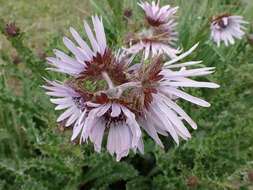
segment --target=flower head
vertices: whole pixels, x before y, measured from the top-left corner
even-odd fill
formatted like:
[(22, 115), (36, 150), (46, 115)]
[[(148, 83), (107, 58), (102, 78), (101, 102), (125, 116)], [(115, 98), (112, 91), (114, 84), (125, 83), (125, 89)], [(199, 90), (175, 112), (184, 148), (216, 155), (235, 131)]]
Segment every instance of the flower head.
[(101, 65), (105, 64), (103, 58), (106, 58), (110, 57), (110, 51), (107, 50), (106, 38), (105, 36), (104, 29), (102, 21), (98, 16), (94, 16), (92, 19), (94, 29), (94, 33), (86, 21), (84, 21), (84, 26), (86, 34), (90, 42), (91, 47), (85, 42), (74, 28), (70, 28), (70, 32), (75, 40), (76, 44), (72, 42), (69, 38), (65, 37), (64, 36), (63, 41), (68, 50), (75, 56), (73, 58), (58, 50), (54, 50), (56, 58), (51, 57), (46, 60), (55, 68), (48, 68), (51, 70), (59, 72), (68, 74), (72, 76), (78, 76), (82, 73), (89, 69), (90, 63), (100, 64)]
[(141, 31), (137, 34), (130, 38), (130, 46), (129, 50), (132, 54), (140, 51), (144, 51), (146, 60), (150, 56), (154, 56), (158, 54), (165, 54), (171, 58), (174, 58), (180, 51), (179, 49), (175, 48), (175, 44), (177, 40), (177, 35), (176, 28), (177, 24), (175, 21), (175, 14), (178, 8), (179, 7), (171, 7), (168, 5), (160, 7), (158, 0), (157, 4), (153, 1), (151, 4), (147, 2), (142, 2), (138, 5), (144, 10), (147, 23), (147, 27), (146, 27)]
[(106, 97), (99, 97), (103, 101), (100, 103), (94, 103), (88, 102), (87, 104), (90, 108), (90, 110), (83, 119), (80, 123), (80, 125), (76, 126), (73, 133), (72, 140), (74, 139), (81, 133), (80, 141), (85, 141), (89, 138), (94, 145), (95, 150), (100, 153), (102, 141), (105, 131), (108, 131), (107, 145), (107, 149), (111, 155), (116, 154), (117, 160), (118, 161), (123, 157), (127, 156), (131, 148), (134, 152), (137, 148), (143, 153), (143, 147), (141, 137), (141, 131), (139, 126), (135, 118), (135, 114), (131, 112), (128, 108), (121, 104), (116, 102), (112, 102), (104, 95)]
[[(73, 127), (72, 140), (80, 139), (80, 143), (89, 141), (93, 143), (95, 151), (100, 152), (102, 148), (103, 141), (107, 143), (106, 148), (111, 155), (116, 155), (117, 162), (123, 157), (127, 156), (130, 150), (143, 152), (143, 145), (141, 127), (160, 145), (163, 146), (158, 134), (165, 135), (171, 135), (178, 145), (180, 137), (187, 139), (191, 137), (190, 133), (185, 126), (186, 121), (194, 130), (197, 126), (193, 120), (175, 102), (181, 98), (201, 106), (208, 107), (210, 104), (203, 100), (192, 96), (184, 92), (184, 87), (195, 87), (218, 88), (217, 84), (209, 82), (199, 82), (189, 78), (193, 77), (207, 75), (213, 72), (214, 68), (185, 69), (189, 66), (198, 64), (201, 62), (194, 61), (183, 63), (176, 63), (191, 53), (198, 46), (196, 45), (188, 51), (180, 55), (175, 56), (177, 51), (169, 46), (175, 32), (171, 29), (175, 26), (173, 15), (177, 9), (166, 6), (160, 8), (158, 4), (144, 2), (139, 5), (145, 10), (147, 21), (152, 31), (151, 38), (144, 38), (135, 44), (132, 48), (136, 45), (145, 43), (145, 58), (149, 57), (149, 54), (155, 55), (165, 52), (169, 55), (174, 58), (168, 62), (164, 63), (160, 56), (153, 57), (148, 65), (144, 61), (139, 64), (131, 64), (135, 55), (129, 55), (127, 51), (121, 51), (113, 52), (107, 45), (102, 20), (96, 16), (92, 18), (94, 32), (86, 22), (84, 23), (85, 31), (90, 42), (90, 46), (84, 41), (76, 31), (71, 27), (70, 31), (76, 43), (65, 37), (63, 41), (65, 45), (74, 56), (72, 57), (59, 50), (54, 50), (55, 56), (47, 59), (53, 67), (48, 69), (58, 72), (71, 75), (64, 83), (46, 80), (47, 85), (43, 86), (46, 90), (48, 95), (54, 97), (50, 100), (57, 105), (55, 110), (66, 110), (58, 117), (57, 121), (62, 123), (67, 127)], [(107, 140), (104, 140), (103, 136), (107, 136)]]
[(112, 76), (112, 80), (117, 84), (119, 84), (126, 81), (124, 70), (131, 60), (125, 51), (118, 51), (115, 55), (109, 47), (107, 47), (105, 34), (103, 25), (102, 20), (96, 16), (92, 18), (94, 30), (94, 34), (89, 26), (85, 20), (84, 23), (84, 27), (89, 40), (91, 45), (91, 47), (82, 39), (75, 29), (71, 28), (70, 27), (70, 31), (77, 44), (73, 43), (69, 38), (65, 37), (63, 39), (64, 44), (68, 49), (74, 56), (74, 59), (58, 49), (54, 49), (55, 57), (48, 57), (47, 60), (52, 67), (47, 69), (54, 71), (67, 74), (77, 79), (83, 80), (85, 79), (98, 80), (102, 78), (102, 74), (105, 72)]
[(51, 102), (57, 105), (55, 109), (56, 110), (66, 110), (58, 117), (57, 122), (60, 122), (65, 121), (65, 125), (66, 127), (71, 126), (71, 125), (76, 123), (82, 114), (82, 112), (86, 110), (85, 105), (87, 100), (89, 96), (89, 94), (82, 93), (75, 90), (69, 85), (58, 82), (46, 80), (47, 84), (42, 87), (47, 91), (46, 94), (56, 98), (50, 98)]
[[(143, 104), (143, 110), (139, 116), (138, 120), (143, 128), (159, 145), (163, 146), (159, 138), (158, 134), (167, 136), (169, 133), (178, 145), (179, 141), (179, 136), (187, 141), (191, 136), (183, 121), (187, 122), (193, 129), (198, 128), (196, 124), (184, 111), (181, 107), (177, 105), (175, 100), (180, 98), (200, 106), (207, 107), (211, 105), (204, 100), (193, 96), (183, 91), (183, 87), (204, 88), (219, 88), (217, 84), (209, 82), (201, 82), (190, 79), (189, 77), (204, 76), (214, 72), (212, 67), (193, 69), (186, 69), (185, 67), (202, 63), (199, 61), (194, 61), (183, 63), (174, 64), (192, 52), (196, 47), (196, 45), (185, 53), (181, 55), (176, 59), (170, 61), (164, 64), (161, 63), (161, 59), (156, 59), (147, 67), (146, 72), (143, 72), (142, 81), (142, 88), (139, 92), (139, 97), (141, 97)], [(173, 70), (178, 69), (180, 70)]]
[[(66, 47), (70, 50), (74, 57), (72, 57), (59, 50), (54, 50), (55, 56), (47, 58), (49, 64), (53, 66), (50, 70), (70, 75), (72, 77), (63, 83), (46, 80), (47, 85), (43, 86), (46, 90), (46, 94), (57, 98), (52, 98), (51, 101), (58, 106), (54, 109), (58, 110), (67, 109), (58, 117), (57, 122), (64, 122), (65, 127), (73, 126), (73, 130), (72, 141), (80, 136), (80, 142), (84, 142), (89, 139), (93, 144), (96, 151), (100, 153), (103, 136), (105, 131), (109, 131), (107, 143), (107, 149), (112, 154), (116, 154), (118, 160), (127, 155), (130, 149), (135, 150), (138, 148), (143, 153), (143, 147), (141, 137), (141, 130), (135, 118), (135, 114), (130, 110), (122, 94), (127, 89), (136, 84), (131, 82), (127, 76), (127, 71), (128, 67), (131, 63), (133, 56), (129, 56), (126, 52), (119, 50), (114, 54), (106, 44), (106, 40), (102, 21), (96, 15), (92, 20), (94, 28), (94, 34), (86, 21), (84, 25), (86, 33), (90, 41), (91, 49), (87, 44), (72, 27), (70, 31), (75, 40), (77, 45), (69, 39), (65, 37), (63, 41)], [(87, 87), (87, 81), (92, 83), (93, 91)]]
[(227, 14), (223, 14), (213, 18), (211, 24), (211, 37), (215, 43), (219, 46), (222, 41), (224, 42), (227, 47), (229, 44), (233, 44), (235, 43), (235, 39), (240, 39), (244, 36), (245, 32), (243, 30), (246, 28), (242, 25), (248, 23), (242, 19), (244, 18), (241, 16)]

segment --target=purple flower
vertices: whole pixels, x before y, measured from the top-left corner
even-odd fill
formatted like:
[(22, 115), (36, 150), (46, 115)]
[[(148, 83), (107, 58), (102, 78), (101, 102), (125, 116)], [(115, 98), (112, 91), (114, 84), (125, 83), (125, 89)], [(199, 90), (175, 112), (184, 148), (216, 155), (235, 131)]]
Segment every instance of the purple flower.
[(54, 71), (68, 74), (76, 77), (87, 69), (87, 63), (91, 62), (98, 57), (104, 56), (107, 48), (106, 41), (102, 19), (99, 19), (98, 16), (93, 16), (92, 19), (95, 35), (89, 25), (84, 20), (84, 25), (85, 31), (87, 35), (91, 45), (91, 47), (84, 41), (75, 29), (71, 28), (70, 27), (70, 31), (78, 46), (68, 38), (64, 36), (63, 41), (68, 50), (76, 57), (74, 58), (67, 55), (63, 52), (59, 50), (54, 50), (56, 58), (53, 57), (47, 58), (48, 62), (54, 67), (48, 69)]
[[(190, 79), (189, 77), (204, 76), (213, 73), (214, 68), (210, 67), (193, 69), (187, 69), (184, 67), (202, 63), (199, 61), (193, 61), (182, 63), (174, 64), (191, 53), (197, 46), (196, 44), (195, 46), (177, 58), (168, 62), (163, 65), (160, 59), (153, 61), (146, 71), (144, 79), (142, 82), (142, 88), (144, 99), (144, 103), (145, 107), (143, 113), (138, 118), (138, 120), (143, 129), (161, 146), (163, 146), (157, 134), (166, 135), (170, 134), (177, 144), (179, 144), (179, 136), (187, 141), (191, 136), (189, 132), (185, 126), (183, 121), (185, 121), (194, 129), (198, 128), (196, 124), (184, 111), (181, 107), (176, 104), (176, 100), (180, 98), (200, 106), (207, 107), (211, 105), (204, 100), (193, 96), (183, 91), (185, 87), (202, 88), (218, 88), (219, 85), (209, 82), (201, 82)], [(180, 68), (179, 70), (171, 70)]]
[(100, 152), (104, 134), (108, 129), (107, 145), (107, 149), (111, 155), (116, 154), (116, 160), (119, 161), (123, 157), (127, 156), (130, 149), (136, 151), (137, 147), (143, 154), (143, 145), (141, 137), (141, 131), (139, 126), (135, 118), (135, 114), (131, 112), (128, 108), (123, 105), (119, 103), (113, 102), (105, 102), (102, 104), (88, 102), (87, 104), (91, 110), (86, 115), (80, 123), (80, 125), (75, 126), (73, 131), (72, 140), (73, 140), (79, 135), (81, 134), (80, 141), (87, 141), (88, 138), (94, 145), (95, 151)]
[[(107, 143), (107, 149), (112, 154), (116, 154), (118, 160), (127, 155), (130, 149), (135, 150), (138, 148), (143, 153), (143, 146), (141, 138), (141, 130), (135, 118), (135, 114), (128, 109), (127, 105), (121, 104), (121, 98), (123, 91), (132, 86), (136, 83), (128, 81), (127, 76), (127, 70), (132, 61), (133, 57), (126, 52), (120, 50), (114, 53), (107, 47), (103, 25), (101, 20), (96, 15), (92, 20), (94, 28), (94, 34), (86, 21), (84, 24), (85, 30), (91, 45), (91, 49), (87, 44), (72, 27), (70, 31), (75, 40), (77, 45), (69, 39), (65, 37), (63, 41), (65, 45), (75, 57), (73, 58), (58, 50), (54, 50), (56, 57), (51, 57), (46, 60), (54, 67), (48, 69), (58, 72), (70, 75), (72, 77), (64, 83), (54, 82), (46, 80), (48, 84), (43, 87), (47, 90), (46, 94), (55, 97), (50, 100), (57, 105), (56, 110), (67, 109), (58, 117), (57, 122), (64, 122), (66, 127), (73, 126), (73, 132), (71, 140), (73, 140), (80, 136), (80, 143), (89, 139), (94, 145), (96, 151), (100, 152), (104, 131), (109, 131)], [(94, 91), (87, 89), (86, 82), (91, 81), (95, 87)], [(101, 103), (97, 99), (107, 100)]]
[(242, 30), (245, 30), (245, 28), (243, 25), (243, 24), (247, 24), (249, 22), (244, 21), (242, 16), (239, 16), (227, 14), (224, 14), (213, 18), (213, 19), (211, 23), (211, 37), (214, 42), (219, 46), (222, 41), (224, 42), (227, 47), (229, 44), (233, 44), (235, 43), (235, 39), (242, 39), (242, 38), (245, 34), (246, 33)]
[(50, 99), (51, 102), (57, 105), (54, 110), (66, 110), (58, 117), (57, 122), (60, 122), (65, 121), (65, 126), (68, 127), (72, 125), (73, 124), (77, 124), (78, 119), (80, 118), (82, 114), (85, 110), (85, 98), (84, 94), (81, 94), (76, 91), (71, 87), (66, 84), (65, 84), (58, 82), (46, 80), (46, 82), (49, 84), (42, 86), (47, 91), (46, 94), (50, 96), (55, 97)]
[(173, 8), (168, 5), (161, 7), (159, 5), (159, 0), (157, 4), (153, 1), (151, 4), (147, 2), (142, 2), (138, 5), (144, 10), (147, 23), (147, 27), (131, 38), (130, 39), (130, 45), (129, 52), (134, 53), (141, 52), (139, 51), (144, 51), (144, 55), (146, 60), (149, 56), (154, 56), (158, 54), (165, 54), (171, 58), (175, 58), (178, 53), (182, 52), (177, 48), (175, 48), (177, 39), (177, 35), (176, 28), (177, 24), (175, 21), (175, 14), (178, 8), (179, 7), (173, 7)]
[[(130, 150), (144, 152), (141, 128), (143, 128), (159, 145), (163, 146), (158, 134), (172, 137), (178, 145), (179, 137), (188, 140), (191, 136), (185, 125), (186, 121), (192, 128), (196, 129), (197, 125), (176, 103), (180, 98), (201, 106), (206, 107), (211, 106), (208, 102), (184, 92), (184, 88), (191, 87), (218, 88), (217, 84), (209, 82), (200, 82), (189, 78), (191, 77), (204, 76), (214, 72), (214, 68), (210, 67), (191, 69), (186, 69), (186, 67), (199, 64), (201, 61), (191, 61), (183, 63), (176, 63), (190, 54), (198, 45), (193, 46), (190, 50), (178, 56), (179, 51), (171, 46), (176, 40), (175, 23), (174, 18), (177, 8), (172, 8), (168, 5), (160, 8), (159, 4), (143, 2), (139, 4), (145, 12), (148, 25), (147, 33), (139, 34), (140, 35), (131, 42), (135, 44), (127, 51), (118, 50), (115, 54), (107, 45), (102, 20), (96, 16), (92, 17), (93, 31), (85, 21), (84, 26), (88, 38), (90, 42), (90, 46), (85, 42), (75, 30), (71, 27), (70, 31), (76, 43), (65, 37), (63, 41), (65, 45), (74, 56), (72, 57), (59, 50), (54, 50), (55, 56), (47, 59), (53, 67), (48, 69), (58, 72), (70, 75), (64, 83), (46, 80), (47, 85), (43, 86), (47, 95), (52, 96), (51, 102), (57, 105), (55, 110), (66, 110), (58, 117), (57, 122), (62, 122), (67, 127), (72, 127), (73, 131), (71, 141), (79, 139), (80, 143), (91, 141), (96, 152), (101, 152), (103, 141), (107, 144), (106, 148), (111, 155), (116, 155), (117, 161), (128, 155)], [(132, 62), (136, 53), (143, 50), (145, 59), (154, 56), (150, 61), (150, 64), (133, 64)], [(160, 55), (165, 53), (173, 59), (165, 63)], [(132, 51), (133, 55), (128, 53)], [(103, 137), (106, 136), (107, 140)]]

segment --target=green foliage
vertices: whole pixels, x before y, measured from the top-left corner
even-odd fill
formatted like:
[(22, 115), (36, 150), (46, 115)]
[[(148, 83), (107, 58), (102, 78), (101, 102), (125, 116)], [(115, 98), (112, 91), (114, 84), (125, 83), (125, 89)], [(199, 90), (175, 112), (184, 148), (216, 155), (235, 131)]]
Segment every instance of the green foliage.
[[(42, 91), (43, 77), (64, 78), (62, 76), (45, 72), (46, 63), (30, 49), (31, 45), (27, 41), (28, 36), (32, 38), (34, 33), (28, 35), (24, 30), (19, 36), (12, 38), (4, 37), (4, 24), (9, 17), (2, 17), (6, 20), (0, 22), (1, 40), (11, 48), (0, 48), (0, 189), (46, 190), (57, 189), (114, 190), (125, 189), (129, 190), (168, 189), (201, 189), (205, 190), (240, 189), (252, 189), (253, 185), (248, 178), (248, 172), (253, 170), (253, 75), (253, 47), (249, 45), (246, 39), (239, 41), (233, 46), (227, 48), (223, 47), (218, 48), (210, 41), (208, 20), (212, 15), (222, 12), (231, 12), (235, 14), (243, 14), (250, 22), (252, 18), (253, 4), (248, 0), (178, 0), (170, 1), (164, 0), (160, 3), (171, 3), (180, 7), (178, 16), (180, 37), (179, 45), (186, 50), (199, 41), (201, 46), (187, 59), (196, 60), (203, 60), (203, 65), (216, 67), (216, 73), (204, 79), (219, 83), (222, 87), (216, 90), (196, 89), (189, 89), (188, 92), (194, 95), (202, 97), (213, 105), (207, 109), (198, 107), (186, 102), (180, 101), (181, 105), (198, 124), (198, 130), (192, 132), (192, 139), (177, 146), (169, 138), (162, 138), (165, 145), (164, 150), (155, 145), (149, 137), (145, 136), (145, 155), (133, 154), (117, 163), (104, 149), (101, 154), (95, 153), (91, 144), (78, 145), (70, 142), (71, 130), (61, 128), (55, 121), (59, 113), (55, 112), (48, 98)], [(135, 30), (142, 21), (142, 14), (135, 0), (128, 1), (110, 0), (105, 1), (91, 0), (90, 5), (93, 12), (103, 16), (107, 34), (110, 45), (120, 47), (124, 42), (124, 38), (131, 29)], [(41, 34), (47, 43), (39, 43), (47, 54), (52, 54), (52, 48), (63, 48), (61, 33), (54, 32), (50, 34)], [(15, 19), (21, 18), (20, 14), (26, 16), (27, 12), (21, 13), (21, 6), (26, 10), (31, 7), (30, 2), (23, 0), (18, 2), (14, 1), (2, 2), (4, 13), (8, 10), (15, 10), (10, 5), (17, 3), (17, 12), (13, 13)], [(46, 11), (51, 12), (59, 2), (49, 6), (46, 0), (41, 2), (40, 13), (44, 15)], [(15, 51), (22, 61), (18, 66), (14, 64), (10, 51)], [(126, 8), (133, 10), (133, 16), (128, 20), (124, 19), (123, 12)], [(57, 13), (65, 20), (72, 15), (74, 11), (67, 12), (63, 11)], [(197, 181), (194, 188), (188, 181), (191, 176), (197, 177)], [(74, 25), (81, 26), (81, 20), (84, 15), (76, 15), (78, 19)], [(74, 19), (72, 17), (65, 23), (72, 24)], [(20, 22), (21, 28), (25, 28), (25, 23)], [(64, 0), (60, 4), (73, 2)], [(30, 20), (26, 26), (37, 20)], [(37, 19), (41, 15), (37, 15), (33, 18)], [(36, 12), (33, 8), (32, 12)]]

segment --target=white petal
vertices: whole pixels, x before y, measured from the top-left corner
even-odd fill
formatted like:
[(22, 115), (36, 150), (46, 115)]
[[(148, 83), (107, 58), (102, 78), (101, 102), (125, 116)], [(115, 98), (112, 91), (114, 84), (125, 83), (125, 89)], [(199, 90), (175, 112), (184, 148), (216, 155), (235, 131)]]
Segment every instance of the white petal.
[(166, 94), (171, 96), (171, 94), (175, 95), (188, 101), (201, 106), (205, 107), (209, 107), (210, 105), (209, 103), (204, 100), (201, 99), (190, 95), (182, 91), (175, 88), (169, 87), (165, 87), (167, 88), (161, 88), (161, 91)]
[(91, 59), (93, 55), (93, 53), (87, 44), (81, 37), (75, 29), (71, 27), (70, 30), (70, 31), (72, 35), (75, 39), (79, 45), (84, 51), (86, 53), (87, 59)]
[(113, 102), (111, 109), (112, 109), (111, 113), (111, 117), (118, 117), (120, 115), (121, 111), (121, 110), (120, 106), (114, 103)]
[(105, 105), (98, 108), (98, 112), (97, 112), (96, 116), (99, 117), (103, 116), (109, 109), (111, 106), (110, 104), (105, 104)]
[(170, 65), (177, 62), (182, 59), (188, 56), (189, 55), (197, 48), (198, 44), (199, 43), (195, 44), (194, 46), (184, 53), (180, 55), (176, 58), (169, 61), (164, 64), (165, 66)]
[(89, 136), (91, 141), (92, 142), (94, 143), (94, 147), (96, 152), (100, 152), (101, 150), (101, 146), (104, 132), (105, 128), (104, 124), (101, 121), (99, 122), (95, 125), (92, 127), (91, 132)]
[(85, 112), (83, 112), (79, 119), (79, 121), (75, 123), (73, 130), (72, 137), (71, 136), (71, 141), (72, 141), (79, 135), (81, 131), (84, 126), (84, 122), (80, 122), (81, 119), (82, 121), (85, 114)]
[(84, 25), (86, 33), (89, 39), (93, 49), (95, 52), (95, 53), (100, 52), (100, 48), (92, 32), (90, 27), (86, 21), (84, 21)]
[(69, 117), (74, 113), (72, 112), (76, 109), (73, 107), (72, 107), (68, 109), (64, 112), (58, 117), (57, 122), (60, 122)]

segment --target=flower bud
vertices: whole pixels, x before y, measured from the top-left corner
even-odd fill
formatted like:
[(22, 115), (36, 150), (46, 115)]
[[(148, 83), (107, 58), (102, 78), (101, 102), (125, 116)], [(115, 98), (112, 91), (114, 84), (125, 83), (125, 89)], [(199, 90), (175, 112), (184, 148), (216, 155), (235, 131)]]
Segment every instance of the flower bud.
[(5, 31), (5, 33), (6, 33), (8, 37), (15, 37), (19, 35), (20, 33), (20, 29), (16, 26), (15, 22), (13, 22), (6, 24)]
[(124, 17), (129, 18), (131, 18), (133, 14), (131, 9), (129, 8), (128, 8), (124, 10)]

